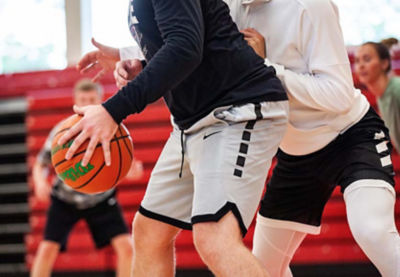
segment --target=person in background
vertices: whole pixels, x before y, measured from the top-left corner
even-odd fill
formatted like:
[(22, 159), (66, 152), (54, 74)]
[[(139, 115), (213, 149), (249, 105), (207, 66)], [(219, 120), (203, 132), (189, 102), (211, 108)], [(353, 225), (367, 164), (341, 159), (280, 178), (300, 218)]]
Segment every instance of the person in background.
[[(111, 244), (117, 255), (117, 268), (116, 273), (117, 277), (130, 277), (131, 263), (133, 252), (131, 239), (119, 204), (116, 199), (116, 192), (114, 188), (100, 194), (93, 195), (76, 192), (62, 182), (59, 178), (55, 178), (52, 188), (47, 179), (51, 163), (51, 143), (60, 123), (53, 128), (37, 158), (33, 168), (34, 194), (39, 201), (50, 201), (50, 206), (47, 212), (47, 220), (45, 228), (44, 239), (40, 244), (31, 271), (31, 277), (49, 277), (59, 251), (65, 251), (68, 237), (72, 228), (80, 219), (84, 219), (87, 223), (98, 248)], [(101, 86), (88, 80), (82, 80), (76, 84), (73, 96), (75, 105), (80, 106), (101, 103), (103, 94), (103, 90)], [(128, 176), (132, 181), (142, 176), (142, 166), (140, 161), (134, 160)]]
[(390, 76), (391, 68), (391, 59), (389, 49), (382, 43), (366, 42), (357, 49), (355, 57), (355, 70), (361, 83), (367, 87), (368, 91), (372, 93), (377, 99), (378, 108), (381, 114), (381, 115), (389, 129), (392, 141), (397, 151), (400, 151), (400, 77)]

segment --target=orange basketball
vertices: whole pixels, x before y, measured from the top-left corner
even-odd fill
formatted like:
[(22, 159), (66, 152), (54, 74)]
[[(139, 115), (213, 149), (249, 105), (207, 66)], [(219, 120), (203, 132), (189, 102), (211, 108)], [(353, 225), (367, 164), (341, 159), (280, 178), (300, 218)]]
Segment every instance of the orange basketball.
[(113, 138), (110, 142), (111, 158), (111, 165), (106, 167), (102, 147), (99, 142), (87, 166), (83, 167), (81, 162), (89, 142), (89, 140), (85, 141), (78, 149), (70, 160), (65, 160), (65, 155), (72, 143), (73, 139), (62, 145), (58, 145), (57, 140), (68, 130), (82, 118), (80, 115), (72, 115), (61, 123), (59, 128), (53, 139), (51, 151), (52, 163), (59, 178), (65, 183), (77, 191), (85, 193), (98, 193), (106, 191), (115, 186), (128, 172), (131, 166), (133, 155), (133, 147), (131, 138), (128, 131), (124, 125), (120, 124)]

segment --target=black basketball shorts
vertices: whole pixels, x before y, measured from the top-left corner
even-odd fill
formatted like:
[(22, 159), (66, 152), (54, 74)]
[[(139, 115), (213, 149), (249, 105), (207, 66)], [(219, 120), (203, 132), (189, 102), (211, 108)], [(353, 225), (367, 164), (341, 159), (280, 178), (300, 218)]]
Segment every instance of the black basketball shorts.
[(101, 248), (111, 243), (111, 240), (118, 235), (128, 233), (128, 229), (123, 217), (120, 206), (114, 196), (109, 198), (93, 207), (86, 209), (78, 209), (74, 206), (60, 200), (53, 196), (51, 197), (51, 205), (47, 213), (47, 219), (44, 237), (45, 240), (53, 241), (59, 243), (61, 247), (61, 251), (65, 251), (69, 234), (74, 225), (81, 219), (86, 221), (91, 232), (92, 236), (97, 248)]
[(394, 173), (390, 155), (392, 150), (389, 133), (383, 122), (372, 107), (362, 119), (322, 149), (308, 155), (298, 156), (289, 155), (279, 150), (277, 156), (277, 163), (270, 181), (267, 185), (266, 193), (261, 202), (260, 215), (268, 220), (268, 225), (287, 228), (309, 233), (318, 234), (324, 207), (336, 186), (340, 186), (342, 193), (351, 184), (359, 180), (370, 179), (376, 180), (377, 186), (385, 186), (394, 191)]

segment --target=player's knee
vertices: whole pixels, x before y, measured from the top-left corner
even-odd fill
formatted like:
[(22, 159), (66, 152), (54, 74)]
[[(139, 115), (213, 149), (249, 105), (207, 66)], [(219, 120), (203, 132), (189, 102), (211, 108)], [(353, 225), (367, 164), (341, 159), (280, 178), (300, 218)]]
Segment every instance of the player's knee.
[(361, 244), (368, 245), (375, 245), (379, 244), (380, 239), (385, 237), (385, 233), (389, 232), (388, 231), (386, 227), (382, 225), (376, 224), (376, 221), (366, 220), (361, 221), (356, 224), (351, 224), (350, 222), (350, 227), (353, 235), (357, 242)]
[(40, 244), (38, 254), (41, 258), (46, 259), (50, 259), (57, 255), (60, 247), (58, 243), (46, 241), (42, 241)]
[(151, 234), (147, 228), (146, 224), (145, 224), (140, 216), (135, 216), (135, 218), (132, 224), (132, 234), (135, 247), (139, 247), (142, 245), (144, 245), (149, 242), (152, 243), (150, 238), (149, 237)]
[(219, 252), (218, 241), (216, 245), (214, 242), (217, 242), (212, 238), (214, 237), (209, 237), (206, 233), (194, 232), (193, 235), (194, 244), (196, 248), (196, 249), (200, 255), (205, 260), (206, 264), (208, 260), (214, 260), (213, 256), (214, 257), (218, 256)]
[(119, 249), (119, 254), (117, 255), (122, 256), (127, 258), (131, 258), (133, 255), (133, 246), (131, 244), (127, 244), (123, 246), (122, 246), (120, 250)]
[(133, 222), (132, 228), (132, 232), (134, 243), (135, 249), (145, 249), (150, 250), (156, 248), (167, 248), (173, 246), (175, 239), (176, 233), (170, 229), (174, 227), (164, 226), (167, 224), (154, 220), (150, 219), (139, 214), (137, 214)]
[(129, 258), (133, 256), (133, 246), (131, 241), (129, 237), (125, 238), (119, 241), (119, 243), (114, 246), (116, 252), (119, 257), (125, 257)]
[(223, 232), (216, 232), (212, 225), (216, 223), (199, 223), (194, 225), (193, 230), (193, 238), (194, 244), (197, 250), (203, 259), (210, 260), (214, 260), (214, 257), (218, 256), (222, 252), (226, 253), (227, 249), (232, 243), (229, 239), (229, 236), (224, 236)]

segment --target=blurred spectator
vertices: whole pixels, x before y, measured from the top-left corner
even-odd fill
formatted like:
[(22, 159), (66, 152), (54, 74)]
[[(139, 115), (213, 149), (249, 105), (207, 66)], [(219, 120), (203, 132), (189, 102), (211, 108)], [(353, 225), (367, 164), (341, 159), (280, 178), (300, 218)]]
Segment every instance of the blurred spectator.
[(388, 48), (383, 43), (368, 42), (361, 45), (356, 52), (355, 61), (355, 71), (359, 78), (360, 82), (364, 84), (370, 92), (376, 96), (379, 110), (386, 124), (390, 131), (390, 135), (396, 149), (400, 152), (400, 77), (390, 77), (391, 65), (391, 60)]
[[(56, 178), (52, 187), (48, 183), (47, 177), (51, 164), (51, 145), (53, 137), (59, 125), (58, 123), (52, 130), (38, 156), (33, 169), (34, 190), (36, 198), (41, 201), (48, 201), (51, 197), (51, 203), (47, 213), (47, 220), (45, 230), (44, 239), (40, 244), (33, 265), (31, 273), (31, 277), (50, 277), (54, 263), (59, 251), (65, 251), (69, 234), (74, 225), (82, 218), (87, 222), (97, 247), (98, 248), (111, 244), (116, 252), (118, 257), (117, 272), (118, 277), (129, 277), (133, 250), (130, 236), (119, 205), (116, 199), (114, 188), (103, 193), (93, 195), (80, 193), (75, 191), (63, 183), (60, 179)], [(83, 106), (101, 103), (103, 94), (102, 87), (88, 80), (83, 80), (76, 85), (74, 92), (74, 103), (78, 106)], [(142, 173), (142, 167), (140, 162), (134, 160), (128, 178), (140, 178)]]

